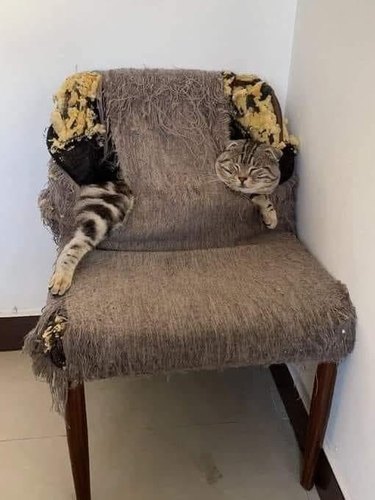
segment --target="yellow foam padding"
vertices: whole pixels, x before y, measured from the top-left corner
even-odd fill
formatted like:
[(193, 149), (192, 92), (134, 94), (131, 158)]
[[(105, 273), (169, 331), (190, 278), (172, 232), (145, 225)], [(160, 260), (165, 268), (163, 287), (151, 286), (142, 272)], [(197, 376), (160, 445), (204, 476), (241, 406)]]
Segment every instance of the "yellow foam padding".
[(104, 135), (106, 131), (105, 126), (99, 122), (99, 118), (88, 103), (97, 99), (101, 90), (101, 74), (93, 72), (83, 72), (74, 74), (65, 79), (65, 80), (53, 97), (54, 104), (54, 108), (51, 114), (51, 123), (57, 136), (54, 140), (51, 147), (52, 151), (56, 151), (60, 149), (64, 149), (71, 139), (84, 136), (90, 138), (96, 134)]
[(62, 338), (67, 325), (67, 317), (57, 314), (52, 318), (51, 318), (47, 325), (46, 329), (43, 331), (42, 336), (44, 344), (44, 353), (49, 352), (53, 348), (56, 337)]
[[(223, 73), (223, 78), (224, 92), (231, 99), (236, 111), (235, 118), (238, 122), (251, 136), (255, 140), (271, 144), (276, 147), (283, 149), (287, 143), (291, 144), (296, 147), (298, 146), (298, 139), (294, 136), (289, 134), (287, 127), (287, 121), (283, 120), (283, 127), (284, 141), (280, 141), (280, 135), (281, 129), (276, 116), (270, 95), (264, 98), (262, 94), (262, 86), (265, 82), (253, 74), (245, 74)], [(253, 103), (255, 107), (251, 107), (248, 103), (249, 101)]]

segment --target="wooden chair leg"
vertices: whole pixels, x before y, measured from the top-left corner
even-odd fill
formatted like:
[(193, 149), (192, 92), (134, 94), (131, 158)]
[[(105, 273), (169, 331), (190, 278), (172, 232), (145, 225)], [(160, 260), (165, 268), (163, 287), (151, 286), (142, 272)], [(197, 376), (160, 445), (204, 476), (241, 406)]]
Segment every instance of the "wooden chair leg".
[(323, 363), (318, 365), (316, 373), (312, 398), (310, 408), (305, 445), (301, 478), (301, 484), (306, 490), (310, 490), (314, 484), (314, 479), (316, 468), (328, 421), (335, 384), (337, 369), (336, 363)]
[(88, 442), (88, 437), (84, 386), (85, 384), (81, 383), (74, 386), (70, 386), (68, 392), (68, 397), (66, 409), (66, 422), (67, 438), (75, 490), (77, 500), (91, 500), (90, 485), (89, 453)]

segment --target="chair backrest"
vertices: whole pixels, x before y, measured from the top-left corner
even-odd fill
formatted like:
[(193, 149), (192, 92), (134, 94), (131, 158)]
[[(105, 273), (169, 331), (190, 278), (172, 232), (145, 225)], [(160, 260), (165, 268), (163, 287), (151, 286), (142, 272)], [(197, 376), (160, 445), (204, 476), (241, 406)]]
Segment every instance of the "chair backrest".
[[(221, 73), (187, 70), (168, 70), (147, 69), (143, 70), (114, 70), (103, 73), (103, 88), (107, 118), (122, 169), (136, 197), (134, 209), (125, 226), (115, 233), (102, 245), (106, 248), (129, 250), (168, 250), (232, 246), (246, 243), (256, 234), (264, 230), (258, 213), (249, 200), (230, 191), (217, 179), (214, 166), (215, 160), (229, 139), (229, 103), (223, 93)], [(279, 230), (293, 230), (293, 181), (280, 187), (275, 197), (279, 210)]]
[[(263, 225), (257, 210), (248, 199), (229, 190), (217, 179), (214, 166), (216, 157), (224, 148), (229, 138), (230, 105), (223, 91), (223, 84), (220, 72), (209, 72), (194, 70), (124, 69), (103, 72), (103, 100), (105, 116), (119, 159), (122, 171), (135, 195), (135, 206), (126, 223), (101, 244), (100, 248), (123, 250), (170, 250), (234, 246), (248, 243), (252, 237), (263, 231), (268, 231)], [(295, 180), (291, 179), (279, 187), (273, 196), (279, 218), (278, 230), (294, 231), (294, 192)]]

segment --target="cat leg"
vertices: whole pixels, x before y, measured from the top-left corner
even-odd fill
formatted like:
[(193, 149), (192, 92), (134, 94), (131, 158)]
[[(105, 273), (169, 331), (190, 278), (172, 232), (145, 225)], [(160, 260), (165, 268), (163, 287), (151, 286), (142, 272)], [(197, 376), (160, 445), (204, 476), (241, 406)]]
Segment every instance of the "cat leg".
[(76, 206), (76, 227), (73, 237), (65, 246), (60, 253), (56, 261), (54, 271), (49, 283), (50, 292), (54, 295), (62, 295), (70, 288), (76, 267), (85, 255), (99, 244), (108, 234), (114, 228), (125, 221), (133, 206), (134, 198), (128, 185), (119, 178), (116, 182), (108, 182), (101, 185), (89, 185), (81, 188), (80, 198)]
[(277, 215), (276, 211), (268, 195), (253, 195), (251, 198), (252, 203), (258, 207), (262, 217), (263, 222), (267, 228), (272, 229), (276, 228), (278, 222)]
[(89, 219), (87, 219), (78, 226), (71, 240), (63, 248), (56, 261), (53, 274), (49, 282), (49, 289), (53, 295), (62, 295), (70, 288), (76, 267), (85, 255), (102, 241), (105, 237), (108, 231), (108, 226), (106, 221), (92, 214)]

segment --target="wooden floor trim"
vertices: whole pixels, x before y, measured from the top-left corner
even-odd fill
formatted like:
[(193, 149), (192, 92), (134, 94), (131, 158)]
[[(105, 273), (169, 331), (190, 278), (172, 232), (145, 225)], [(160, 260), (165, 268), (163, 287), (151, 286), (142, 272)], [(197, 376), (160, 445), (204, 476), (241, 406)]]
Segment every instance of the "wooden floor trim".
[(0, 317), (0, 351), (19, 350), (22, 348), (25, 335), (34, 328), (40, 316), (14, 316), (12, 317)]

